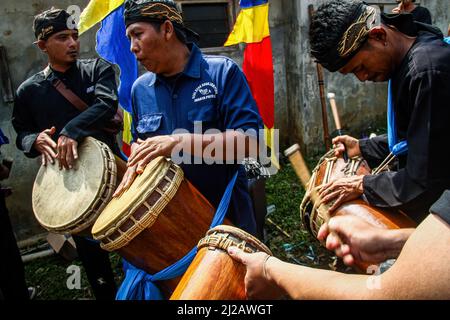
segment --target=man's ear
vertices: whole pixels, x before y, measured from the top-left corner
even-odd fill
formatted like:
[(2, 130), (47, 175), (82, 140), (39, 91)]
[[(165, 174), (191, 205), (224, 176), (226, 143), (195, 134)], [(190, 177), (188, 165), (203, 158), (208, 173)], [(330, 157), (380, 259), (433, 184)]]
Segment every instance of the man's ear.
[(165, 32), (164, 33), (164, 36), (166, 40), (168, 40), (173, 36), (174, 32), (174, 27), (171, 21), (169, 20), (165, 20), (161, 26), (161, 31)]
[(379, 26), (372, 28), (369, 32), (369, 39), (382, 42), (383, 44), (386, 43), (387, 34), (385, 29), (383, 27)]
[(36, 40), (36, 45), (38, 46), (41, 51), (46, 52), (47, 52), (46, 45), (46, 41), (44, 40), (38, 40), (37, 42)]

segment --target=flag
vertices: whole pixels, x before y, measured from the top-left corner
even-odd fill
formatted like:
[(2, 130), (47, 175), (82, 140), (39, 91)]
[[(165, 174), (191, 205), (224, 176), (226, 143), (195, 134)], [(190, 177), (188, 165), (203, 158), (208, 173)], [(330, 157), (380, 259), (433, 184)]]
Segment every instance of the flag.
[(124, 0), (91, 0), (81, 14), (78, 27), (80, 35), (101, 21), (101, 26), (97, 33), (96, 42), (96, 50), (99, 56), (110, 62), (118, 65), (120, 69), (119, 101), (120, 105), (123, 109), (124, 119), (124, 128), (122, 138), (122, 150), (125, 155), (129, 157), (130, 151), (130, 145), (132, 140), (131, 129), (131, 113), (132, 109), (131, 104), (131, 88), (138, 75), (138, 64), (134, 55), (130, 50), (130, 42), (126, 35), (126, 29), (123, 16), (124, 6)]
[(227, 46), (235, 45), (239, 43), (246, 43), (243, 62), (243, 71), (246, 77), (262, 118), (264, 125), (266, 145), (272, 150), (271, 156), (272, 164), (279, 168), (279, 165), (276, 157), (274, 145), (274, 81), (273, 70), (272, 49), (269, 26), (269, 7), (268, 0), (241, 0), (240, 5), (241, 9), (233, 29), (224, 45)]

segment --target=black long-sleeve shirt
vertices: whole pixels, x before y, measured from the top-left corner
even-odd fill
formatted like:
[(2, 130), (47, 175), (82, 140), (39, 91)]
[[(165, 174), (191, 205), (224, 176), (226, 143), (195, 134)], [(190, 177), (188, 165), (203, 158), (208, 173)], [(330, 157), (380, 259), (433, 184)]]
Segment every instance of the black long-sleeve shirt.
[[(32, 147), (39, 133), (55, 125), (56, 131), (52, 138), (56, 141), (61, 134), (80, 142), (86, 136), (92, 136), (104, 142), (111, 147), (114, 151), (118, 151), (113, 135), (102, 130), (107, 122), (114, 117), (118, 106), (117, 88), (115, 72), (113, 66), (103, 59), (87, 59), (85, 60), (78, 60), (64, 73), (58, 72), (51, 69), (47, 72), (41, 71), (28, 79), (18, 88), (14, 105), (12, 124), (18, 135), (16, 141), (17, 147), (29, 157), (35, 157), (40, 154)], [(88, 108), (82, 112), (74, 106), (53, 87), (52, 82), (55, 77), (59, 79), (71, 90), (87, 104)]]
[(415, 21), (416, 21), (428, 24), (432, 24), (432, 20), (431, 15), (428, 9), (424, 7), (419, 6), (415, 6), (417, 7), (410, 13), (413, 15)]
[[(397, 171), (365, 176), (363, 182), (365, 199), (372, 205), (380, 207), (391, 207), (401, 209), (418, 222), (424, 219), (428, 213), (430, 207), (446, 189), (450, 189), (450, 85), (450, 46), (444, 43), (441, 37), (429, 32), (421, 31), (412, 47), (395, 73), (392, 78), (392, 88), (397, 126), (397, 135), (401, 140), (406, 139), (408, 143), (408, 152), (406, 157), (400, 159), (400, 169)], [(389, 153), (386, 136), (375, 139), (360, 141), (360, 146), (363, 157), (367, 159), (372, 167), (377, 166)]]
[(436, 201), (430, 209), (430, 212), (437, 215), (446, 222), (450, 227), (450, 190), (446, 190), (439, 199), (440, 200)]

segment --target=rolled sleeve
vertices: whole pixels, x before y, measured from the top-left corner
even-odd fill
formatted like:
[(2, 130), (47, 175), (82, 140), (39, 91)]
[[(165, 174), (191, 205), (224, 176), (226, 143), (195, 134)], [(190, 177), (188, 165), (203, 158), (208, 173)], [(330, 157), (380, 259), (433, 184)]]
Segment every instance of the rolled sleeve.
[(430, 212), (437, 215), (441, 218), (449, 225), (450, 225), (450, 190), (446, 190), (438, 200), (434, 203), (430, 209)]

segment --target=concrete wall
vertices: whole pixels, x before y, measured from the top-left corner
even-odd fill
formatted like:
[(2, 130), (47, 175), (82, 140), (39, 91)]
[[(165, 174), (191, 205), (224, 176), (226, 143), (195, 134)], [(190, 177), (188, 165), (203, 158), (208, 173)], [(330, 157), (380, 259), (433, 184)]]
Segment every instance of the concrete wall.
[[(308, 31), (309, 20), (308, 13), (308, 5), (313, 4), (315, 9), (326, 1), (320, 0), (283, 1), (284, 13), (292, 12), (290, 30), (285, 36), (284, 42), (289, 44), (286, 51), (286, 72), (288, 97), (287, 112), (278, 113), (277, 122), (282, 129), (287, 128), (281, 131), (282, 142), (286, 143), (301, 142), (308, 153), (320, 152), (323, 148), (323, 132), (321, 122), (321, 108), (316, 67), (309, 54)], [(363, 135), (369, 133), (370, 129), (384, 122), (386, 104), (387, 84), (361, 83), (352, 75), (344, 76), (338, 73), (331, 74), (324, 69), (324, 76), (326, 92), (334, 92), (341, 117), (341, 122), (345, 129), (356, 135)], [(422, 0), (417, 2), (429, 9), (433, 17), (433, 23), (437, 26), (446, 34), (450, 18), (450, 2), (439, 0)], [(386, 5), (386, 9), (392, 8), (393, 0), (369, 0), (368, 3), (377, 3)], [(330, 133), (335, 129), (330, 110), (328, 120)]]

